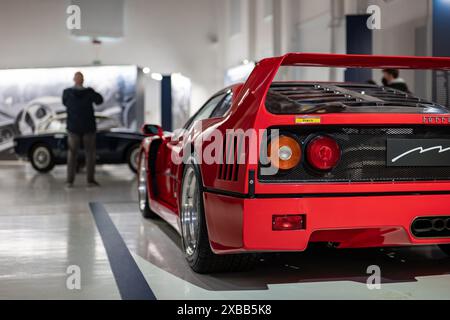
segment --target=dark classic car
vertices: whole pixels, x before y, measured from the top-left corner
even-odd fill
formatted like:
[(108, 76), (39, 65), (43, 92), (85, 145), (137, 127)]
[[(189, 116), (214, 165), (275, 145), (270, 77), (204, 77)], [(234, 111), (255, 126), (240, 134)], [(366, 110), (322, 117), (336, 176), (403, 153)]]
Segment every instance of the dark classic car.
[[(67, 153), (66, 114), (62, 114), (52, 117), (40, 125), (35, 134), (16, 137), (14, 141), (15, 152), (19, 158), (26, 159), (30, 161), (34, 169), (40, 172), (49, 172), (57, 165), (67, 163)], [(115, 120), (108, 117), (97, 114), (96, 117), (98, 130), (97, 135), (97, 164), (118, 164), (127, 163), (133, 172), (137, 172), (137, 163), (140, 144), (145, 135), (125, 128), (117, 128), (118, 124)], [(84, 152), (79, 152), (79, 160), (80, 166), (84, 161)]]

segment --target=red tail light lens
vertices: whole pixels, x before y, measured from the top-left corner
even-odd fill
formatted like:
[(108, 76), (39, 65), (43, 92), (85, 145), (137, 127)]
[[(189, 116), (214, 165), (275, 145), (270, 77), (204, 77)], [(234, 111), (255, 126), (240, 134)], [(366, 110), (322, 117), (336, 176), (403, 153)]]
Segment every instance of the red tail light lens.
[(338, 144), (335, 140), (330, 137), (326, 136), (318, 136), (313, 139), (307, 146), (307, 159), (310, 165), (314, 168), (319, 170), (326, 171), (333, 169), (337, 165), (339, 161), (341, 156), (341, 152), (340, 148)]
[(272, 230), (277, 231), (302, 230), (306, 229), (306, 219), (305, 215), (274, 215), (272, 218)]

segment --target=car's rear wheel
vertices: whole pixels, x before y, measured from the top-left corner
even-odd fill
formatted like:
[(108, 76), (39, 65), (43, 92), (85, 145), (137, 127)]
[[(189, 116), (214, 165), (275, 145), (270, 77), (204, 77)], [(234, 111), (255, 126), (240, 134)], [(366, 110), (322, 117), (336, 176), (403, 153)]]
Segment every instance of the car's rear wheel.
[(40, 172), (46, 173), (50, 171), (54, 168), (55, 164), (54, 158), (52, 152), (48, 146), (44, 144), (38, 144), (33, 147), (30, 154), (30, 161), (34, 169)]
[(126, 158), (128, 166), (132, 172), (137, 173), (138, 169), (139, 158), (140, 150), (140, 145), (138, 144), (131, 146), (127, 152)]
[(450, 256), (450, 244), (448, 245), (441, 245), (439, 246), (442, 251), (447, 255)]
[(139, 163), (138, 180), (138, 196), (139, 208), (141, 213), (144, 218), (149, 219), (153, 219), (159, 217), (156, 213), (150, 209), (148, 193), (148, 175), (146, 165), (146, 158), (143, 152), (140, 157)]
[(182, 241), (184, 253), (189, 266), (196, 272), (201, 273), (240, 271), (251, 269), (256, 261), (256, 256), (252, 254), (242, 254), (220, 255), (214, 254), (211, 249), (208, 234), (204, 211), (200, 174), (194, 164), (190, 164), (185, 167), (183, 177), (180, 204), (180, 214)]

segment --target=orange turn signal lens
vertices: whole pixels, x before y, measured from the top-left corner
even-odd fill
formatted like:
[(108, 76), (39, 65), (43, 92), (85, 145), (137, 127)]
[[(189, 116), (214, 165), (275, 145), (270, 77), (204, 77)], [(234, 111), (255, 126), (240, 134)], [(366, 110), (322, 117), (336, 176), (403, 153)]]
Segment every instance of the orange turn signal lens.
[(269, 143), (268, 150), (268, 156), (270, 160), (272, 165), (282, 170), (289, 170), (297, 166), (301, 159), (302, 153), (301, 148), (299, 144), (295, 139), (288, 136), (281, 135), (274, 140)]

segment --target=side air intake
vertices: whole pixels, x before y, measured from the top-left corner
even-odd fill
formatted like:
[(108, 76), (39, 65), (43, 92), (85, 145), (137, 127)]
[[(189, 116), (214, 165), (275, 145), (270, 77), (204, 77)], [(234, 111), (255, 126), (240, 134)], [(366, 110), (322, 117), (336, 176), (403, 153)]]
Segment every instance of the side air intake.
[(239, 137), (234, 135), (227, 135), (223, 145), (223, 150), (221, 158), (221, 163), (219, 166), (218, 175), (218, 179), (228, 181), (237, 181), (238, 179), (239, 163), (238, 165), (239, 142)]

